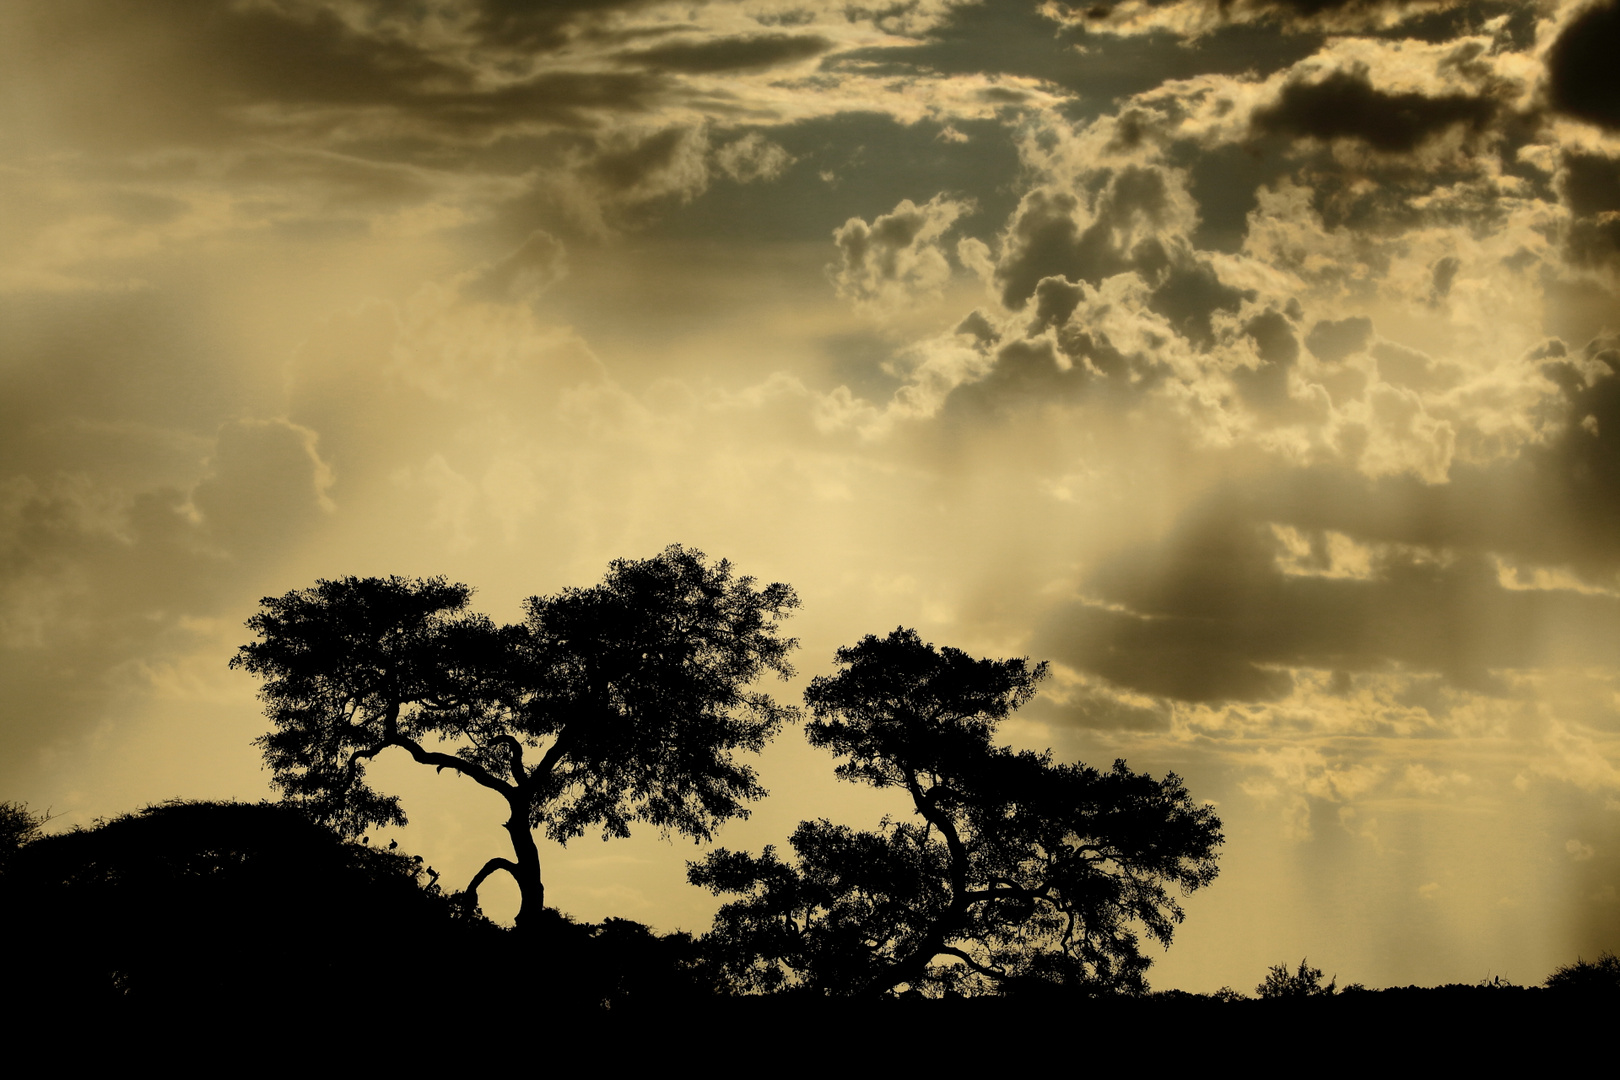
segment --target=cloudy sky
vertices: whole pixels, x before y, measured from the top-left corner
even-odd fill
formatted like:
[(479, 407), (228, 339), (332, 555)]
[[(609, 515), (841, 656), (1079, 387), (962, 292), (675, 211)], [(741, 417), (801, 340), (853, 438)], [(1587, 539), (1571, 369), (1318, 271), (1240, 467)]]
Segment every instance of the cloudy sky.
[[(1306, 956), (1345, 983), (1537, 982), (1558, 964), (1620, 944), (1620, 108), (1610, 71), (1620, 48), (1620, 7), (1554, 0), (1125, 0), (1121, 3), (570, 0), (13, 0), (0, 20), (0, 796), (53, 811), (59, 829), (170, 797), (268, 797), (253, 738), (266, 729), (252, 677), (226, 667), (260, 598), (345, 574), (442, 574), (476, 587), (480, 610), (515, 621), (524, 597), (599, 581), (608, 561), (685, 543), (801, 593), (795, 697), (840, 646), (905, 624), (940, 645), (1051, 661), (1054, 678), (1003, 734), (1066, 759), (1178, 773), (1227, 823), (1221, 871), (1149, 975), (1156, 987), (1252, 989), (1270, 964)], [(692, 844), (641, 836), (545, 850), (548, 899), (576, 915), (703, 930), (717, 901), (683, 882)], [(503, 808), (465, 781), (386, 759), (372, 774), (413, 816), (401, 839), (457, 882), (501, 849)], [(760, 762), (772, 798), (719, 837), (730, 848), (780, 843), (805, 816), (870, 826), (897, 805), (835, 781), (829, 759), (789, 729)], [(491, 881), (486, 908), (509, 916), (516, 894)]]

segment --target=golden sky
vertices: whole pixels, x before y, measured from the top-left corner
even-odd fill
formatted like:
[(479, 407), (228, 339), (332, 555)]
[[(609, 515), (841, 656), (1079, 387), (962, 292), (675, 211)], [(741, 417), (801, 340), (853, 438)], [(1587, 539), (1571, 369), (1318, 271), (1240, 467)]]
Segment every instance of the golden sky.
[[(252, 740), (266, 729), (252, 677), (226, 667), (260, 598), (342, 575), (448, 575), (496, 620), (517, 620), (523, 598), (599, 581), (610, 558), (649, 556), (678, 541), (801, 594), (793, 701), (839, 646), (904, 624), (940, 646), (1051, 661), (1055, 675), (1003, 734), (1063, 759), (1179, 773), (1227, 824), (1221, 871), (1148, 975), (1156, 988), (1253, 988), (1269, 965), (1305, 956), (1344, 983), (1537, 982), (1558, 964), (1620, 944), (1620, 272), (1620, 6), (1583, 0), (1127, 0), (1121, 3), (573, 0), (11, 0), (0, 16), (0, 793), (54, 813), (58, 829), (172, 797), (261, 799), (272, 794)], [(693, 845), (641, 836), (544, 847), (548, 900), (575, 915), (702, 931), (719, 901), (684, 883)], [(399, 838), (457, 884), (503, 847), (503, 807), (467, 782), (384, 758), (370, 775), (412, 815)], [(906, 807), (834, 780), (831, 760), (787, 730), (759, 763), (771, 797), (717, 842), (757, 850), (814, 816), (866, 827)], [(486, 884), (486, 910), (510, 916), (516, 889)]]

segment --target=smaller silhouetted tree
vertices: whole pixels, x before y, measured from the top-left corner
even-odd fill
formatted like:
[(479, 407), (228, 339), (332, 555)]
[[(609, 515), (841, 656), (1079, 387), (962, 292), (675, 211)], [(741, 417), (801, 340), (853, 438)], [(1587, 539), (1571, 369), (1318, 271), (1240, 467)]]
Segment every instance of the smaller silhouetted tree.
[(1016, 752), (993, 742), (998, 723), (1032, 696), (1046, 669), (1022, 659), (988, 660), (922, 643), (914, 631), (902, 629), (837, 651), (839, 674), (815, 678), (804, 697), (816, 716), (806, 729), (811, 742), (841, 757), (836, 773), (846, 780), (905, 791), (915, 808), (912, 821), (885, 820), (877, 831), (859, 831), (822, 820), (802, 822), (791, 837), (794, 860), (720, 850), (688, 870), (693, 883), (741, 898), (723, 906), (705, 943), (733, 987), (750, 992), (800, 987), (834, 995), (880, 995), (900, 987), (999, 993), (1060, 987), (1085, 992), (1145, 989), (1137, 928), (1166, 945), (1183, 914), (1174, 894), (1200, 888), (1214, 879), (1221, 827), (1212, 808), (1194, 804), (1174, 774), (1158, 780), (1131, 772), (1121, 760), (1109, 771), (1053, 762), (1050, 753)]
[(1271, 967), (1262, 983), (1255, 990), (1261, 999), (1295, 999), (1333, 995), (1337, 993), (1336, 977), (1325, 984), (1321, 982), (1323, 975), (1322, 969), (1310, 967), (1306, 959), (1302, 959), (1296, 971), (1290, 972), (1286, 964), (1279, 964)]

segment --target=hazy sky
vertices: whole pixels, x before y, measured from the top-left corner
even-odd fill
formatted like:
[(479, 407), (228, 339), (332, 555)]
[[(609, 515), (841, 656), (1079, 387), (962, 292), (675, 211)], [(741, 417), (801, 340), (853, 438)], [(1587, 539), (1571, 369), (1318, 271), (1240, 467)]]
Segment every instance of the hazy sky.
[[(0, 17), (0, 793), (79, 824), (169, 797), (260, 799), (271, 794), (252, 739), (266, 729), (251, 676), (226, 669), (260, 597), (348, 574), (448, 575), (497, 620), (516, 620), (523, 597), (599, 581), (609, 561), (683, 543), (800, 591), (794, 699), (841, 645), (905, 624), (941, 646), (1052, 661), (1046, 692), (1004, 729), (1010, 742), (1097, 764), (1179, 772), (1227, 823), (1221, 873), (1148, 975), (1156, 987), (1252, 989), (1269, 964), (1306, 957), (1344, 982), (1540, 981), (1555, 965), (1620, 944), (1620, 100), (1620, 7), (1585, 2), (1467, 3), (1454, 0), (1130, 0), (1117, 4), (422, 0), (10, 0)], [(698, 848), (649, 836), (544, 847), (548, 900), (576, 915), (703, 930), (718, 901), (683, 881)], [(468, 782), (386, 758), (371, 773), (412, 815), (401, 839), (459, 885), (503, 845), (503, 806)], [(719, 836), (729, 848), (780, 844), (805, 816), (870, 827), (898, 805), (834, 780), (831, 760), (789, 729), (760, 762), (772, 798)], [(516, 892), (487, 884), (486, 908), (510, 916)]]

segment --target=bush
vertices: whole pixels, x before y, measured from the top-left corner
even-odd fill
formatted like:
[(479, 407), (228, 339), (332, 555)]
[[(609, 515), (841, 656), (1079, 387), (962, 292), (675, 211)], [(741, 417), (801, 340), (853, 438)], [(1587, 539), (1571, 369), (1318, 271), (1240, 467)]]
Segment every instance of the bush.
[(1274, 965), (1268, 972), (1266, 977), (1255, 991), (1261, 999), (1293, 999), (1324, 996), (1331, 996), (1337, 993), (1336, 976), (1324, 986), (1321, 982), (1323, 972), (1319, 969), (1308, 966), (1307, 959), (1302, 959), (1296, 972), (1290, 973), (1286, 964)]
[(1602, 952), (1596, 961), (1590, 962), (1578, 958), (1575, 963), (1559, 967), (1546, 980), (1545, 984), (1549, 989), (1566, 992), (1609, 995), (1620, 994), (1620, 960), (1612, 951)]

